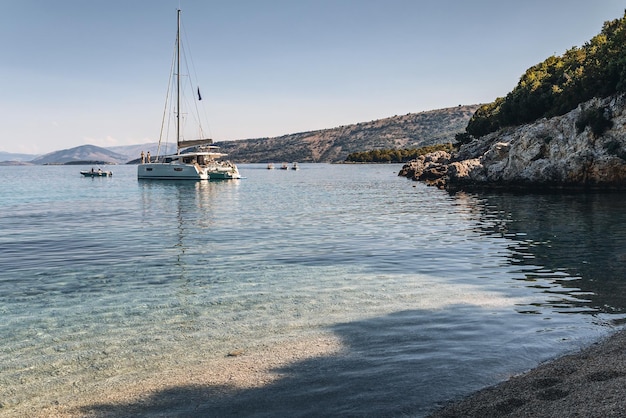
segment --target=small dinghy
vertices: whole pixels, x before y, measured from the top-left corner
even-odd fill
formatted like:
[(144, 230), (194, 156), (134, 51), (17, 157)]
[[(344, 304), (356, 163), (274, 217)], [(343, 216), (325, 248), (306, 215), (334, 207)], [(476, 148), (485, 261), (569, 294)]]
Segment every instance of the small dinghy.
[(113, 172), (109, 171), (105, 171), (99, 168), (97, 170), (93, 168), (89, 171), (80, 171), (81, 174), (86, 177), (111, 177)]

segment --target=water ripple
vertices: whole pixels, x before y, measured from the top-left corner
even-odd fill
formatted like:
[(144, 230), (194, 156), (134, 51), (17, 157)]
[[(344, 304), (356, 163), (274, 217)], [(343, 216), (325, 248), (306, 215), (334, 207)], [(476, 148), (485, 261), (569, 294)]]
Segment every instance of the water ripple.
[[(318, 411), (342, 411), (355, 415), (403, 410), (419, 415), (438, 402), (494, 382), (552, 356), (585, 344), (623, 319), (626, 269), (624, 198), (618, 195), (526, 196), (499, 194), (450, 194), (396, 177), (396, 166), (336, 166), (303, 164), (300, 171), (265, 170), (258, 166), (243, 166), (247, 179), (234, 182), (138, 182), (133, 167), (117, 167), (111, 179), (83, 179), (74, 167), (0, 167), (3, 176), (0, 227), (0, 313), (4, 317), (0, 332), (0, 401), (9, 408), (55, 400), (79, 387), (89, 390), (98, 381), (132, 376), (145, 378), (222, 356), (233, 347), (249, 349), (315, 333), (332, 333), (343, 339), (348, 355), (336, 363), (338, 377), (329, 382), (341, 396), (318, 399), (303, 385), (276, 384), (272, 390), (317, 402)], [(410, 387), (417, 396), (397, 388)]]

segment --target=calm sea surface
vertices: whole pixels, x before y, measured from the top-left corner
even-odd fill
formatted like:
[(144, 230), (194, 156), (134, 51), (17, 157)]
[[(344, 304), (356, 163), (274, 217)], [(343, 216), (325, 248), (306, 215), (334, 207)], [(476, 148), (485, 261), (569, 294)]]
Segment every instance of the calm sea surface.
[(626, 301), (626, 194), (533, 195), (448, 193), (397, 177), (398, 165), (348, 165), (302, 164), (300, 171), (267, 170), (264, 165), (241, 165), (242, 180), (226, 182), (175, 182), (137, 181), (135, 166), (112, 166), (113, 178), (81, 178), (78, 166), (0, 167), (0, 416), (10, 416), (25, 405), (50, 403), (74, 390), (79, 394), (95, 382), (133, 377), (139, 380), (177, 365), (191, 365), (207, 358), (222, 358), (232, 349), (247, 350), (318, 335), (336, 335), (343, 347), (340, 354), (297, 362), (281, 370), (281, 377), (263, 387), (232, 392), (211, 415), (249, 415), (422, 416), (443, 403), (536, 366), (540, 362), (590, 344), (623, 323)]

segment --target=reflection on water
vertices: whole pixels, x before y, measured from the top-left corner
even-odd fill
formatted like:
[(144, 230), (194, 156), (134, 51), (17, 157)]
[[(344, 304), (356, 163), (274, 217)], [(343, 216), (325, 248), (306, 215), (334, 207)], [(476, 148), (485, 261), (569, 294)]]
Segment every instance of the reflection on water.
[(503, 194), (469, 195), (461, 193), (455, 197), (480, 214), (476, 229), (486, 235), (498, 236), (510, 240), (510, 263), (519, 267), (524, 274), (523, 280), (531, 286), (539, 280), (549, 279), (553, 285), (537, 284), (538, 288), (544, 288), (546, 293), (554, 293), (553, 306), (565, 312), (569, 310), (581, 312), (621, 313), (626, 312), (626, 213), (623, 209), (626, 205), (626, 195), (613, 193), (575, 194), (533, 194), (525, 195)]
[[(143, 213), (148, 214), (155, 210), (160, 210), (162, 214), (171, 213), (174, 208), (179, 215), (184, 212), (191, 214), (193, 213), (205, 215), (214, 208), (227, 208), (221, 204), (221, 199), (226, 199), (230, 201), (236, 196), (236, 191), (241, 183), (237, 181), (187, 181), (180, 180), (158, 181), (152, 180), (148, 181), (140, 180), (138, 184), (141, 193)], [(189, 223), (197, 218), (189, 218)]]

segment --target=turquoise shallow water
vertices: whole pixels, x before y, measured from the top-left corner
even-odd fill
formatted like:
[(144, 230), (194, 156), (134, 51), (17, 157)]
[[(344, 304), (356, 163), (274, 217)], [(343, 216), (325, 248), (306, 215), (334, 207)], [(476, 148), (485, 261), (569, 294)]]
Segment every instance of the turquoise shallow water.
[(78, 167), (0, 167), (0, 315), (0, 415), (10, 415), (23, 405), (50, 402), (75, 387), (78, 394), (95, 382), (133, 377), (141, 379), (175, 367), (221, 357), (234, 348), (254, 351), (255, 347), (316, 335), (334, 335), (342, 341), (343, 354), (294, 364), (282, 371), (283, 378), (264, 387), (225, 395), (212, 415), (349, 415), (422, 416), (440, 404), (534, 366), (539, 362), (588, 344), (621, 324), (626, 306), (626, 213), (626, 197), (618, 194), (568, 195), (450, 194), (397, 177), (400, 166), (302, 164), (300, 171), (267, 170), (264, 165), (242, 165), (243, 180), (226, 182), (138, 182), (134, 166), (113, 166), (113, 178), (81, 178)]

